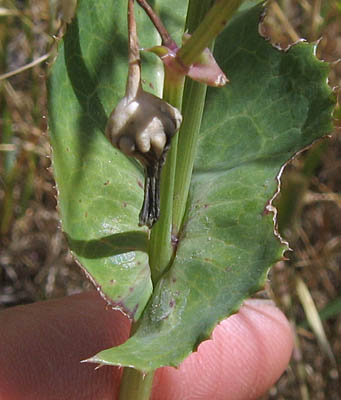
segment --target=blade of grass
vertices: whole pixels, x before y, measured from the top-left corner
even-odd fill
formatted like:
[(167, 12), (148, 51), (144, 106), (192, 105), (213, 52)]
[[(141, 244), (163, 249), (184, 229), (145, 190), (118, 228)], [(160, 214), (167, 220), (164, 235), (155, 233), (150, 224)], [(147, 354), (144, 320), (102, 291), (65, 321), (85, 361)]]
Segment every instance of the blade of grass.
[(306, 315), (308, 323), (315, 334), (318, 341), (322, 349), (329, 358), (333, 365), (336, 366), (336, 361), (329, 342), (325, 333), (321, 319), (319, 315), (313, 299), (311, 295), (309, 290), (304, 282), (300, 277), (296, 277), (296, 291), (297, 293)]

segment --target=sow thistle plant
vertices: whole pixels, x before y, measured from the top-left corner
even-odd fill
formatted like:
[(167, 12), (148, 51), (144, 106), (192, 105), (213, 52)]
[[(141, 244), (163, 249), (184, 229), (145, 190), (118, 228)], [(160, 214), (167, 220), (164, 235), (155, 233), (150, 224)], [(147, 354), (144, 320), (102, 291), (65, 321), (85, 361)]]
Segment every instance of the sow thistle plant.
[[(242, 301), (263, 287), (270, 267), (281, 258), (287, 247), (274, 234), (273, 197), (279, 190), (280, 172), (287, 161), (299, 151), (330, 131), (334, 97), (327, 83), (328, 65), (315, 58), (316, 45), (300, 42), (285, 51), (275, 48), (258, 33), (259, 22), (264, 12), (264, 4), (256, 1), (243, 3), (237, 0), (195, 1), (174, 0), (171, 5), (165, 0), (154, 1), (162, 21), (145, 0), (139, 0), (134, 10), (134, 0), (79, 0), (75, 17), (68, 27), (49, 78), (49, 125), (62, 226), (74, 255), (87, 276), (112, 308), (119, 309), (132, 320), (131, 337), (122, 345), (89, 356), (88, 362), (125, 367), (119, 398), (149, 399), (154, 370), (163, 366), (177, 366), (204, 340), (209, 339), (213, 329), (222, 320), (238, 310)], [(139, 45), (146, 50), (140, 55)]]

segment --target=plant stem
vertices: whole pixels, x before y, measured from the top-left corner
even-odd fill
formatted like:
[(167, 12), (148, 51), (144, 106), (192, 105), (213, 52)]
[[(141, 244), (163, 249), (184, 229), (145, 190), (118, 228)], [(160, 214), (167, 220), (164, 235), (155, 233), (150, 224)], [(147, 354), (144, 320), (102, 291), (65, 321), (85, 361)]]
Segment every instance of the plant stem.
[(136, 0), (139, 4), (145, 11), (152, 22), (159, 33), (161, 37), (163, 45), (170, 48), (176, 48), (176, 44), (171, 37), (163, 24), (161, 20), (151, 7), (146, 0)]
[(187, 80), (185, 85), (183, 113), (184, 117), (184, 121), (179, 140), (174, 195), (173, 235), (177, 238), (186, 208), (194, 161), (197, 144), (201, 123), (205, 99), (207, 86), (191, 80)]
[(121, 382), (119, 400), (149, 400), (150, 398), (153, 380), (154, 372), (144, 374), (139, 371), (135, 369), (126, 367), (124, 370)]
[[(177, 238), (186, 208), (187, 201), (191, 179), (196, 149), (202, 118), (207, 88), (207, 86), (187, 78), (185, 84), (183, 106), (182, 110), (183, 116), (183, 122), (179, 138), (177, 158), (175, 184), (174, 194), (173, 235)], [(212, 0), (202, 0), (199, 5), (195, 0), (190, 0), (186, 24), (186, 30), (192, 32), (200, 23), (210, 8)], [(210, 49), (213, 50), (213, 44)]]
[[(180, 133), (173, 138), (167, 159), (161, 175), (161, 189), (160, 194), (161, 213), (159, 221), (155, 224), (151, 231), (149, 247), (149, 262), (153, 284), (155, 285), (171, 262), (174, 252), (172, 244), (172, 232), (179, 232), (186, 206), (193, 166), (196, 147), (202, 116), (206, 91), (206, 86), (189, 80), (186, 84), (186, 91), (183, 112), (184, 121)], [(227, 20), (239, 6), (243, 0), (217, 0), (200, 25), (178, 54), (184, 64), (188, 65), (192, 64), (205, 48), (209, 46), (224, 26)], [(125, 368), (122, 379), (119, 400), (148, 400), (150, 397), (154, 372), (145, 375), (138, 371), (130, 368)], [(174, 76), (174, 73), (166, 68), (165, 75), (163, 99), (180, 110), (182, 105), (185, 76)], [(200, 4), (195, 0), (190, 0), (189, 13), (186, 23), (188, 27), (197, 26), (211, 4), (211, 0), (203, 0)], [(145, 0), (138, 2), (145, 7)], [(178, 142), (180, 146), (178, 154)]]
[(181, 60), (182, 63), (188, 66), (195, 62), (198, 57), (206, 47), (208, 47), (223, 29), (228, 21), (244, 0), (217, 0), (210, 9), (201, 23), (189, 39), (179, 51), (177, 55)]
[(126, 87), (126, 95), (128, 100), (132, 100), (136, 97), (137, 93), (140, 88), (141, 84), (141, 71), (140, 58), (138, 38), (137, 33), (136, 22), (134, 14), (134, 0), (128, 0), (128, 11), (127, 15), (128, 19), (128, 58), (129, 64), (128, 77)]
[[(161, 212), (159, 221), (154, 226), (151, 232), (149, 251), (149, 262), (153, 284), (155, 285), (158, 280), (168, 266), (173, 256), (172, 236), (173, 206), (173, 201), (175, 176), (177, 153), (178, 133), (172, 140), (171, 147), (167, 156), (167, 160), (163, 169), (161, 176), (161, 185), (160, 198)], [(165, 72), (163, 99), (176, 108), (181, 109), (184, 84), (184, 77), (175, 78), (172, 73), (166, 69)]]
[[(129, 68), (126, 89), (126, 97), (129, 99), (134, 99), (141, 86), (141, 73), (140, 58), (136, 22), (134, 14), (134, 0), (128, 0), (128, 10), (127, 14), (128, 20), (128, 35), (129, 49), (128, 53), (129, 61)], [(145, 374), (133, 368), (125, 367), (122, 376), (119, 394), (119, 400), (149, 400), (151, 395), (154, 372)], [(138, 323), (132, 325), (130, 335), (131, 337), (137, 328)]]
[[(144, 373), (134, 368), (124, 367), (119, 390), (119, 396), (118, 400), (150, 400), (151, 396), (152, 389), (152, 385), (155, 371)], [(130, 338), (138, 328), (140, 320), (132, 323), (130, 333)]]

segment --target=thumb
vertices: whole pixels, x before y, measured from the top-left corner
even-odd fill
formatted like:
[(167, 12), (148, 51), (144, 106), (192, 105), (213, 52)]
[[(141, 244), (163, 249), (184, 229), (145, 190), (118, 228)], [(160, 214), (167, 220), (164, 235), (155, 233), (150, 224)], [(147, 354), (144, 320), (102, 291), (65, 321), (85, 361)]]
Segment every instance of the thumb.
[(254, 300), (248, 300), (238, 313), (221, 322), (215, 329), (212, 336), (212, 340), (205, 341), (199, 346), (198, 351), (192, 354), (182, 363), (178, 369), (166, 367), (158, 370), (156, 374), (153, 400), (199, 399), (232, 400), (257, 399), (271, 387), (287, 367), (293, 347), (293, 337), (289, 323), (281, 311), (268, 301)]

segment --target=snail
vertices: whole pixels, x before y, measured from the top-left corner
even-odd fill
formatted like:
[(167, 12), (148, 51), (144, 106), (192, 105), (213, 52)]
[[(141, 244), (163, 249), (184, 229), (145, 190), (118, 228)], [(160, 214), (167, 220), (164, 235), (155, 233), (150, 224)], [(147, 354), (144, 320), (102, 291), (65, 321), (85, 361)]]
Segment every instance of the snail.
[(125, 94), (111, 113), (106, 128), (106, 135), (112, 145), (130, 157), (134, 157), (141, 163), (145, 170), (144, 199), (139, 218), (139, 226), (145, 225), (151, 228), (160, 216), (160, 179), (162, 167), (165, 162), (172, 138), (179, 129), (182, 121), (181, 113), (176, 108), (154, 95), (143, 90), (141, 82), (141, 67), (136, 27), (133, 8), (135, 0), (128, 0), (128, 29), (129, 49), (128, 54), (129, 62), (128, 75)]

